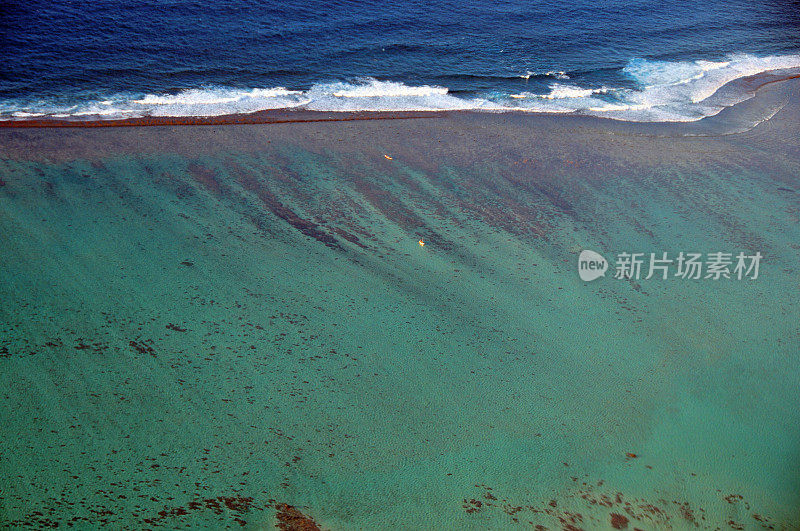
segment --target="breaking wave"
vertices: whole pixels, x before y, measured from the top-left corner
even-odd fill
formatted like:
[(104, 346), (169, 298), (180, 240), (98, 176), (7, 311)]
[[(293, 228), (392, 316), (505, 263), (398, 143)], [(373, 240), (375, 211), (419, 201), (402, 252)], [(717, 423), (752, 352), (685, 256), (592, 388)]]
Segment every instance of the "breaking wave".
[(364, 78), (347, 81), (315, 84), (306, 90), (294, 90), (283, 87), (243, 89), (211, 86), (164, 94), (118, 94), (100, 99), (63, 104), (43, 101), (25, 102), (14, 100), (0, 101), (0, 119), (59, 118), (91, 118), (104, 119), (149, 116), (212, 116), (249, 113), (273, 109), (300, 109), (337, 112), (352, 111), (445, 111), (449, 110), (506, 111), (522, 111), (552, 113), (581, 113), (634, 121), (691, 121), (715, 114), (725, 107), (749, 98), (748, 92), (727, 93), (723, 99), (716, 93), (720, 87), (737, 79), (767, 71), (800, 67), (800, 55), (789, 55), (760, 57), (742, 54), (730, 56), (723, 61), (658, 61), (633, 59), (618, 73), (628, 81), (617, 86), (580, 84), (563, 72), (552, 71), (537, 73), (529, 71), (518, 76), (523, 90), (531, 76), (552, 80), (544, 90), (474, 93), (467, 92), (453, 93), (445, 87), (434, 85), (410, 85), (399, 82)]

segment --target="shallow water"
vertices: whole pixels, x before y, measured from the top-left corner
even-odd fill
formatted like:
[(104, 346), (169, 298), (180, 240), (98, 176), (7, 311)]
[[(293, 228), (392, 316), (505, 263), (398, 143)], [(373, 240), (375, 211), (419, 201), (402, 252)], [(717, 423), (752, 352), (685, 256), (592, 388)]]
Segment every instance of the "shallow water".
[[(268, 526), (274, 522), (276, 504), (289, 503), (327, 528), (500, 528), (522, 526), (608, 528), (622, 516), (638, 528), (797, 527), (800, 486), (798, 479), (798, 282), (800, 190), (793, 106), (749, 133), (719, 138), (662, 138), (613, 132), (600, 122), (466, 115), (432, 120), (198, 128), (0, 132), (5, 155), (0, 170), (0, 233), (4, 242), (0, 270), (0, 411), (2, 416), (0, 520), (10, 525), (73, 522), (84, 529), (106, 521), (116, 526)], [(618, 252), (761, 252), (765, 258), (757, 280), (600, 280), (586, 284), (577, 277), (577, 253), (588, 247), (611, 257)]]

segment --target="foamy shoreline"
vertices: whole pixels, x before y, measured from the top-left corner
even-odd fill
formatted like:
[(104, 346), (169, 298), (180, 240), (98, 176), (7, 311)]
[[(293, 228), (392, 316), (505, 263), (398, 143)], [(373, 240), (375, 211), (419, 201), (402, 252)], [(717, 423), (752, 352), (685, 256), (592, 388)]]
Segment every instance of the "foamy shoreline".
[(174, 94), (117, 97), (102, 101), (89, 102), (58, 110), (22, 107), (12, 112), (14, 102), (2, 102), (4, 110), (0, 109), (0, 126), (23, 127), (189, 125), (218, 125), (230, 123), (269, 123), (297, 121), (368, 119), (456, 112), (515, 113), (557, 115), (586, 115), (631, 122), (652, 123), (686, 123), (702, 120), (744, 100), (766, 79), (776, 76), (792, 77), (800, 71), (800, 56), (782, 56), (766, 57), (735, 56), (725, 62), (694, 61), (687, 63), (692, 71), (665, 76), (654, 63), (637, 67), (647, 72), (639, 74), (639, 88), (579, 86), (560, 81), (551, 84), (549, 93), (542, 94), (523, 92), (461, 98), (438, 86), (410, 86), (403, 83), (364, 78), (354, 84), (328, 83), (304, 91), (290, 90), (281, 87), (269, 89), (236, 89), (226, 88), (190, 89)]

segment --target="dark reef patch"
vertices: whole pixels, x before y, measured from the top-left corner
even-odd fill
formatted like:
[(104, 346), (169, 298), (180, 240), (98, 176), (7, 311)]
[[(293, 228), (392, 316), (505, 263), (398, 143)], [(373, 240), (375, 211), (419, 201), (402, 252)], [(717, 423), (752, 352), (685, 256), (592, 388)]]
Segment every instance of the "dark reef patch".
[(320, 528), (313, 519), (305, 515), (296, 508), (290, 505), (283, 503), (276, 506), (276, 517), (278, 521), (277, 527), (285, 531), (320, 531)]

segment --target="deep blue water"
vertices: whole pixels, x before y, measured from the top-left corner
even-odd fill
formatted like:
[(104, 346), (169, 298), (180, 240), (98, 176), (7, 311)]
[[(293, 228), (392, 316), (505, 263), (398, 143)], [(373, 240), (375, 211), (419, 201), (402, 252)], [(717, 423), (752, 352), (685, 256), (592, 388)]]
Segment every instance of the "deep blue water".
[[(103, 0), (96, 1), (4, 2), (0, 30), (0, 113), (99, 114), (216, 114), (301, 105), (321, 109), (516, 107), (550, 111), (612, 112), (634, 119), (690, 119), (711, 113), (710, 109), (686, 107), (729, 79), (770, 68), (800, 65), (800, 3), (795, 1), (693, 0), (676, 4), (651, 0), (546, 2), (451, 0), (392, 2), (295, 1), (258, 3), (239, 1), (199, 2), (184, 0), (144, 3)], [(250, 92), (252, 88), (287, 90)]]

